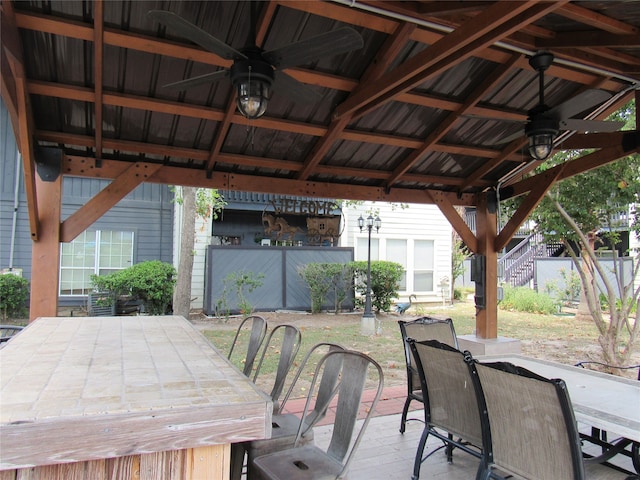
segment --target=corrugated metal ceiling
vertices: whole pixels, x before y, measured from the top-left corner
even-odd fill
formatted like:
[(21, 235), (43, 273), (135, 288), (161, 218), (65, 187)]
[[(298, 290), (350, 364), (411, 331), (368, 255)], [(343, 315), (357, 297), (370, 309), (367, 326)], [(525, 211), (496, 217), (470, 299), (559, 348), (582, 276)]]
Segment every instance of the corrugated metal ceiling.
[[(545, 47), (559, 59), (549, 70), (545, 83), (546, 103), (555, 106), (586, 88), (600, 88), (618, 95), (605, 113), (631, 99), (640, 75), (638, 32), (640, 25), (640, 2), (499, 2), (507, 13), (515, 4), (527, 6), (518, 17), (496, 24), (471, 44), (447, 51), (443, 45), (496, 5), (491, 2), (353, 2), (351, 7), (335, 2), (260, 2), (260, 45), (267, 50), (345, 26), (352, 26), (364, 39), (364, 48), (286, 70), (289, 74), (319, 93), (319, 100), (307, 103), (291, 100), (285, 91), (274, 91), (265, 117), (250, 122), (236, 113), (230, 81), (200, 85), (182, 92), (163, 88), (164, 84), (230, 67), (231, 62), (207, 52), (146, 16), (150, 9), (170, 10), (236, 49), (245, 45), (250, 27), (250, 2), (223, 1), (191, 2), (138, 1), (119, 2), (30, 1), (3, 7), (3, 19), (19, 33), (37, 143), (62, 147), (68, 158), (98, 158), (93, 169), (68, 167), (68, 174), (108, 176), (109, 162), (158, 162), (191, 170), (174, 181), (204, 184), (209, 178), (211, 186), (278, 193), (380, 199), (393, 199), (392, 191), (409, 200), (412, 191), (429, 189), (463, 197), (492, 187), (524, 166), (531, 167), (523, 136), (517, 144), (501, 141), (522, 129), (528, 110), (538, 102), (537, 79), (524, 54)], [(363, 101), (354, 114), (335, 118), (347, 99), (363, 91), (391, 88), (390, 99), (378, 106)], [(429, 63), (429, 54), (445, 56), (425, 71), (408, 72), (414, 86), (392, 89), (395, 75), (417, 57)], [(571, 45), (566, 32), (587, 32), (611, 42), (607, 46)], [(485, 87), (484, 82), (502, 68), (506, 68), (495, 84)], [(6, 103), (16, 106), (10, 87), (2, 90)], [(98, 8), (104, 9), (102, 25), (94, 24)], [(387, 16), (367, 11), (371, 6), (387, 10)], [(341, 190), (341, 186), (365, 186), (371, 190)], [(96, 53), (96, 37), (105, 45)], [(101, 82), (94, 82), (97, 70), (102, 76)], [(97, 132), (96, 113), (102, 120)], [(448, 5), (449, 12), (436, 11)], [(486, 47), (480, 45), (493, 35)]]

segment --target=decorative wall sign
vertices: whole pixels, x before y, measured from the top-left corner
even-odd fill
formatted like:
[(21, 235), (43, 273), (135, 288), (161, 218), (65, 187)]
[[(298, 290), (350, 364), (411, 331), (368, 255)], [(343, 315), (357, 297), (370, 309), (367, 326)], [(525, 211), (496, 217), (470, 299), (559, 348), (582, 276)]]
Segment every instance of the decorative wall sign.
[[(305, 245), (328, 245), (335, 246), (341, 234), (341, 209), (339, 205), (332, 201), (305, 200), (292, 198), (284, 198), (277, 200), (273, 200), (267, 205), (262, 215), (262, 221), (264, 228), (264, 234), (276, 242), (289, 242), (293, 245), (296, 240), (296, 236), (303, 237)], [(306, 217), (306, 232), (304, 229), (300, 217)]]

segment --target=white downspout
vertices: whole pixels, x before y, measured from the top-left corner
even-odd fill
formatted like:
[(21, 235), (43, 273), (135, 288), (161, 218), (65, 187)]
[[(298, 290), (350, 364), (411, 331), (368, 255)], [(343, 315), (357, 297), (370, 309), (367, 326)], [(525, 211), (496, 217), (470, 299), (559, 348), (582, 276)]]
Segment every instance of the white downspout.
[(13, 211), (9, 258), (9, 266), (8, 264), (9, 271), (13, 271), (13, 266), (15, 246), (17, 227), (17, 220), (19, 204), (19, 190), (21, 174), (21, 165), (22, 165), (20, 152), (16, 149), (16, 158), (15, 179), (14, 198)]

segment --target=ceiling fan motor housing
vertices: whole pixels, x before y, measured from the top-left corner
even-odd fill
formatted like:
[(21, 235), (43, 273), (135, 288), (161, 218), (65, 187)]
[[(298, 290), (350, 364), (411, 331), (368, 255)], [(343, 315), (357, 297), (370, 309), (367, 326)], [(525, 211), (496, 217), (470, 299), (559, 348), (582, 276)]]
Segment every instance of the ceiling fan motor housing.
[(273, 66), (261, 59), (249, 58), (245, 60), (236, 60), (231, 67), (230, 71), (230, 75), (232, 83), (236, 89), (237, 95), (237, 104), (240, 111), (244, 116), (250, 119), (258, 118), (265, 113), (271, 92), (271, 87), (274, 80), (274, 73)]
[(538, 72), (545, 72), (552, 63), (554, 59), (554, 55), (552, 53), (543, 51), (538, 52), (529, 59), (529, 63), (532, 68)]

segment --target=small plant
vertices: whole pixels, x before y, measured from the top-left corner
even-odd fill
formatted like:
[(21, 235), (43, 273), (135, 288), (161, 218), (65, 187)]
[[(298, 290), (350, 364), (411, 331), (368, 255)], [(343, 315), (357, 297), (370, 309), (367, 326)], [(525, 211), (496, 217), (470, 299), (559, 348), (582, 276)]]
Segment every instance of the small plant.
[(558, 312), (558, 304), (548, 294), (540, 293), (525, 287), (518, 287), (514, 288), (505, 286), (503, 299), (499, 305), (501, 309), (508, 310), (512, 310), (531, 313), (553, 314)]
[(129, 296), (139, 299), (143, 302), (146, 312), (152, 315), (164, 315), (168, 310), (172, 300), (173, 291), (176, 279), (176, 272), (173, 265), (155, 260), (142, 262), (125, 269), (103, 276), (91, 275), (92, 286), (98, 291), (111, 292), (115, 297), (122, 296)]
[(264, 273), (256, 274), (252, 272), (240, 271), (230, 273), (224, 278), (223, 282), (224, 286), (221, 298), (216, 303), (216, 310), (223, 313), (228, 317), (230, 310), (228, 307), (228, 301), (227, 296), (230, 289), (236, 294), (238, 308), (241, 314), (247, 315), (253, 313), (253, 306), (246, 297), (263, 284)]
[(549, 295), (556, 298), (564, 305), (568, 305), (579, 300), (582, 286), (579, 274), (573, 271), (568, 272), (566, 268), (561, 268), (559, 272), (562, 278), (561, 286), (558, 285), (558, 281), (554, 280), (548, 281), (544, 286), (545, 292)]
[(5, 321), (11, 317), (20, 317), (24, 316), (26, 309), (26, 304), (29, 294), (29, 282), (24, 278), (10, 273), (5, 274), (0, 274), (0, 310), (2, 313), (2, 320)]

